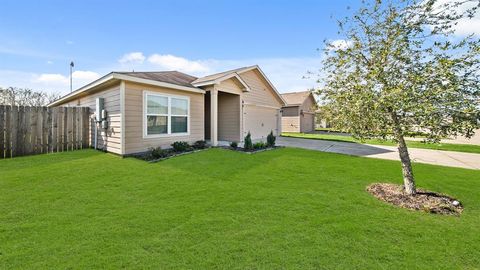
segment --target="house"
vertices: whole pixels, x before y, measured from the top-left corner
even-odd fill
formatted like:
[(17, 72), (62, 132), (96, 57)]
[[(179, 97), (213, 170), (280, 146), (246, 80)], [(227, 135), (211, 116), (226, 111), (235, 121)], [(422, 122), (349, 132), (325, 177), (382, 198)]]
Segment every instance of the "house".
[[(207, 140), (214, 146), (221, 142), (242, 142), (247, 133), (251, 133), (252, 139), (263, 139), (272, 131), (277, 135), (281, 133), (281, 108), (286, 104), (273, 85), (258, 66), (250, 66), (198, 78), (178, 71), (152, 72), (112, 72), (48, 105), (52, 106), (88, 106), (91, 112), (90, 139), (91, 145), (96, 145), (101, 149), (121, 155), (126, 155), (144, 152), (153, 147), (169, 148), (174, 141), (186, 141), (192, 143), (199, 140)], [(97, 102), (102, 103), (106, 113), (104, 122), (93, 121), (103, 116), (97, 110)]]
[(315, 98), (311, 91), (305, 91), (301, 92), (297, 92), (287, 93), (281, 95), (287, 104), (282, 108), (282, 132), (310, 132), (314, 131), (315, 112), (317, 105)]

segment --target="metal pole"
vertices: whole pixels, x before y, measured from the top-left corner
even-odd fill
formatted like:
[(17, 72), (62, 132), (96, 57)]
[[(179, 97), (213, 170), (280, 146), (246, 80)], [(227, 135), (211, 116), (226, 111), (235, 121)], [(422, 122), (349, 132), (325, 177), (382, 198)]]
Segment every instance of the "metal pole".
[(74, 63), (75, 62), (71, 61), (70, 66), (70, 91), (71, 93), (73, 89), (72, 84), (72, 75), (73, 71)]

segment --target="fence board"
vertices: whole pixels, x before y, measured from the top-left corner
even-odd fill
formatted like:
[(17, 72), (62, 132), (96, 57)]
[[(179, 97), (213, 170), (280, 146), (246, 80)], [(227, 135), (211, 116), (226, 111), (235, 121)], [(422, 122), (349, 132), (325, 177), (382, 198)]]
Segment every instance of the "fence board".
[(47, 115), (45, 128), (46, 134), (46, 148), (45, 152), (48, 153), (54, 152), (52, 150), (53, 145), (52, 138), (52, 109), (50, 108), (46, 108), (46, 111)]
[(37, 107), (15, 106), (0, 105), (0, 159), (26, 155), (76, 150), (89, 147), (89, 108), (83, 107), (57, 108)]
[(31, 148), (32, 150), (31, 143), (31, 119), (30, 115), (31, 115), (30, 109), (32, 108), (28, 107), (23, 107), (24, 111), (23, 117), (24, 117), (25, 126), (23, 127), (25, 131), (23, 139), (24, 151), (26, 153), (31, 153)]
[(16, 108), (17, 112), (17, 128), (12, 128), (12, 130), (16, 130), (15, 143), (15, 155), (20, 156), (24, 155), (24, 151), (25, 147), (24, 144), (25, 128), (24, 107), (22, 106), (15, 106), (11, 108)]
[(30, 151), (31, 153), (36, 154), (37, 148), (37, 117), (38, 119), (37, 111), (37, 107), (30, 107), (30, 140), (31, 146)]
[(63, 122), (64, 108), (60, 107), (56, 109), (58, 109), (57, 120), (57, 151), (59, 152), (63, 151)]
[(91, 141), (90, 138), (90, 121), (89, 109), (87, 108), (83, 108), (84, 111), (82, 119), (83, 123), (83, 148), (87, 148), (89, 145)]
[(62, 130), (62, 151), (67, 151), (68, 149), (68, 145), (67, 141), (68, 135), (68, 112), (67, 107), (64, 107), (62, 108), (63, 112), (63, 118), (62, 123), (63, 121)]
[(10, 133), (11, 127), (10, 128), (11, 118), (11, 107), (7, 106), (5, 109), (5, 126), (6, 130), (5, 135), (5, 152), (4, 157), (6, 158), (11, 157), (11, 153), (10, 149), (11, 149), (10, 141), (11, 131)]
[(57, 152), (58, 150), (58, 137), (57, 133), (58, 125), (58, 108), (52, 108), (52, 126), (51, 131), (52, 137), (51, 148), (51, 152)]
[(0, 159), (4, 158), (5, 145), (4, 145), (5, 127), (5, 106), (1, 105), (0, 106)]
[(42, 125), (41, 132), (42, 136), (41, 137), (41, 153), (48, 153), (48, 143), (47, 145), (48, 139), (48, 130), (47, 128), (48, 124), (47, 125), (48, 119), (48, 108), (44, 107), (42, 107)]
[(10, 135), (11, 139), (10, 146), (11, 156), (16, 156), (17, 154), (17, 150), (18, 144), (17, 146), (18, 128), (18, 121), (19, 113), (18, 115), (19, 108), (18, 106), (15, 106), (11, 107), (11, 122)]

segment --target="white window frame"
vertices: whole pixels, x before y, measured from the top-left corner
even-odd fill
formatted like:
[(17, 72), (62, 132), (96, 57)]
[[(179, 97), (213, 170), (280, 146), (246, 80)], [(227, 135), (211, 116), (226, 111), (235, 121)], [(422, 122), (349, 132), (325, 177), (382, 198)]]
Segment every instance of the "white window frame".
[[(157, 138), (179, 136), (190, 136), (190, 97), (188, 96), (174, 95), (155, 92), (145, 90), (143, 93), (143, 115), (142, 113), (143, 121), (143, 139), (153, 138)], [(148, 96), (154, 96), (163, 97), (168, 99), (168, 114), (158, 114), (158, 116), (167, 116), (167, 134), (153, 134), (149, 135), (147, 127), (147, 113), (148, 106), (147, 99)], [(172, 133), (171, 130), (172, 120), (171, 122), (172, 116), (180, 116), (187, 117), (187, 132), (179, 133)], [(173, 98), (178, 99), (182, 99), (187, 101), (187, 115), (172, 115), (171, 104), (171, 99)], [(156, 115), (154, 114), (148, 114), (149, 115)]]

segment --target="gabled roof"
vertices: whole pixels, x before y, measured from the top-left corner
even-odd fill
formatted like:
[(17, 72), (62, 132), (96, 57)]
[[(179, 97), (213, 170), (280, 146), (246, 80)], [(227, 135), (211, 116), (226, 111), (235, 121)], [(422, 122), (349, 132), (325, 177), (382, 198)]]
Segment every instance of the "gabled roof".
[(146, 79), (163, 82), (184, 86), (188, 87), (192, 87), (192, 82), (198, 78), (178, 71), (161, 71), (159, 72), (114, 72), (118, 74), (122, 74), (134, 77)]
[(220, 79), (225, 79), (225, 77), (231, 77), (230, 75), (241, 72), (245, 70), (248, 70), (256, 66), (250, 66), (248, 67), (244, 67), (217, 73), (203, 77), (199, 78), (192, 82), (193, 85), (203, 84), (207, 82), (212, 82), (216, 81)]
[(239, 75), (241, 73), (256, 69), (261, 75), (267, 83), (273, 90), (277, 97), (285, 104), (286, 104), (282, 97), (260, 68), (256, 65), (231, 70), (199, 78), (177, 71), (143, 72), (112, 72), (78, 89), (49, 104), (48, 106), (55, 106), (69, 101), (89, 93), (96, 91), (101, 87), (120, 81), (129, 81), (134, 82), (187, 91), (201, 93), (205, 93), (205, 91), (199, 87), (218, 83), (226, 79), (234, 78), (240, 82), (244, 87), (243, 91), (250, 91), (250, 87), (245, 82)]
[(167, 71), (165, 72), (112, 72), (78, 89), (47, 105), (50, 106), (56, 106), (74, 99), (80, 96), (93, 92), (106, 85), (108, 85), (116, 81), (128, 81), (175, 89), (199, 93), (205, 93), (205, 90), (193, 86), (189, 83), (197, 78), (177, 71)]
[(301, 92), (294, 92), (281, 94), (281, 95), (286, 102), (286, 106), (298, 106), (302, 105), (309, 96), (313, 94), (309, 91), (303, 91)]
[(220, 82), (234, 77), (239, 80), (241, 84), (245, 85), (245, 91), (250, 91), (249, 87), (243, 80), (239, 75), (239, 74), (253, 70), (257, 70), (264, 79), (269, 86), (270, 86), (274, 93), (285, 106), (286, 103), (278, 91), (258, 65), (251, 66), (244, 67), (223, 72), (214, 74), (200, 78), (199, 78), (193, 82), (192, 81), (192, 85), (197, 87), (216, 84)]

